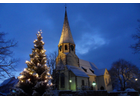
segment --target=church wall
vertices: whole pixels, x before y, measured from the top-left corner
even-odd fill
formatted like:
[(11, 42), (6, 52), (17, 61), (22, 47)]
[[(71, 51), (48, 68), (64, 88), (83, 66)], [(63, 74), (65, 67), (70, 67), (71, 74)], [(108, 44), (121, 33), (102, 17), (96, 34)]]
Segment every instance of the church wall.
[(105, 82), (105, 87), (107, 91), (112, 91), (112, 89), (111, 78), (107, 70), (105, 70), (104, 78)]
[(64, 65), (66, 65), (66, 55), (63, 53), (59, 53), (59, 54), (56, 59), (56, 66), (60, 60), (61, 59), (62, 60)]
[(63, 71), (60, 71), (60, 75), (62, 73), (64, 73), (65, 77), (65, 87), (63, 88), (61, 88), (61, 77), (59, 75), (59, 81), (60, 85), (59, 83), (59, 89), (62, 90), (69, 90), (69, 83), (68, 78), (69, 80), (68, 70), (67, 69)]
[(77, 77), (77, 88), (78, 90), (82, 88), (82, 80), (84, 80), (84, 86), (88, 86), (88, 77)]
[(75, 91), (76, 91), (76, 81), (75, 76), (71, 71), (70, 76), (70, 80), (72, 80), (71, 84), (69, 81), (70, 86), (70, 90)]
[(97, 85), (95, 85), (94, 88), (92, 84), (94, 82), (96, 82), (96, 84), (97, 84), (96, 80), (96, 76), (91, 75), (87, 75), (89, 76), (89, 87), (93, 87), (93, 91), (94, 90), (97, 90)]
[(66, 60), (67, 58), (67, 65), (69, 65), (79, 67), (79, 59), (76, 55), (75, 57), (74, 54), (70, 53), (68, 54), (67, 54), (66, 58), (67, 56)]
[(103, 86), (105, 90), (104, 76), (104, 75), (100, 76), (97, 76), (96, 78), (97, 82), (96, 80), (97, 84), (97, 89), (100, 90), (101, 86)]

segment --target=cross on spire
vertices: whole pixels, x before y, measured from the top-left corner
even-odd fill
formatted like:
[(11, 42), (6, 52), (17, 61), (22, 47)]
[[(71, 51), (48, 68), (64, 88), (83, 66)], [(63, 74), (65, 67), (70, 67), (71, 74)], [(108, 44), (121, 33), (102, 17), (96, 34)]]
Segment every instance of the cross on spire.
[(65, 3), (65, 12), (67, 9), (67, 7)]

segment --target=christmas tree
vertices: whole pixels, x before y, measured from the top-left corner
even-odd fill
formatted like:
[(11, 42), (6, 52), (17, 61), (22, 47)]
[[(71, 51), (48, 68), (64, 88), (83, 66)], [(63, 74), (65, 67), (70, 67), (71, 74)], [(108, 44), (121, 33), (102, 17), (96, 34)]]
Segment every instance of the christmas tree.
[(27, 64), (27, 69), (26, 67), (22, 73), (21, 71), (19, 78), (18, 76), (19, 81), (16, 85), (14, 89), (13, 89), (11, 94), (14, 95), (52, 95), (51, 88), (54, 85), (51, 82), (52, 77), (49, 72), (50, 71), (49, 66), (48, 68), (46, 64), (47, 60), (45, 52), (46, 52), (46, 51), (43, 46), (44, 46), (44, 43), (42, 39), (43, 37), (41, 36), (42, 32), (41, 29), (39, 32), (38, 30), (37, 38), (38, 39), (34, 40), (34, 48), (32, 50), (32, 54), (30, 54), (30, 61), (26, 61), (25, 63)]

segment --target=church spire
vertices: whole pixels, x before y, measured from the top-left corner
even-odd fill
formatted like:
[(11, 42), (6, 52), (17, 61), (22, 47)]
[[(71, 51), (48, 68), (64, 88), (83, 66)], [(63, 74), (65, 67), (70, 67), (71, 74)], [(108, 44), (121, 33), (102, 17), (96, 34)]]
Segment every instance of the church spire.
[(66, 8), (67, 8), (65, 5), (65, 16), (63, 26), (61, 35), (60, 40), (58, 45), (64, 43), (70, 43), (75, 44), (73, 40), (72, 36), (69, 25), (67, 14), (67, 12)]

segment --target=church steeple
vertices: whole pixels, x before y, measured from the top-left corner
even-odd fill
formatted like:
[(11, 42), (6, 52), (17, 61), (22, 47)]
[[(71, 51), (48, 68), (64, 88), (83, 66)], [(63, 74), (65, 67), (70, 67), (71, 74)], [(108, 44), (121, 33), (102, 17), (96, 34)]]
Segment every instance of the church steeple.
[(56, 65), (59, 65), (60, 60), (62, 60), (63, 64), (66, 65), (77, 66), (78, 68), (79, 64), (79, 59), (75, 53), (75, 44), (72, 37), (71, 31), (70, 29), (68, 20), (66, 6), (65, 9), (65, 13), (63, 26), (61, 35), (60, 40), (58, 46), (58, 55), (56, 59)]
[(62, 30), (61, 36), (59, 42), (58, 46), (59, 45), (63, 43), (70, 43), (75, 44), (73, 40), (72, 35), (70, 29), (68, 20), (66, 6), (65, 9), (65, 16)]

